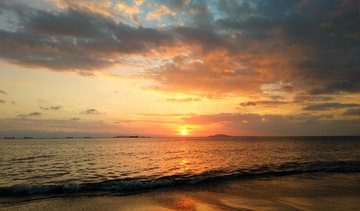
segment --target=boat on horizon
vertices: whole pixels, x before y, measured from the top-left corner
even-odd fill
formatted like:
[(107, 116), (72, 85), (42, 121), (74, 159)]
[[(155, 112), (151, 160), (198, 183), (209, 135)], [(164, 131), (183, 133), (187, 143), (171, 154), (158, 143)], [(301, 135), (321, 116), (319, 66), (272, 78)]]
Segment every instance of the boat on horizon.
[(15, 137), (4, 137), (4, 139), (15, 139)]

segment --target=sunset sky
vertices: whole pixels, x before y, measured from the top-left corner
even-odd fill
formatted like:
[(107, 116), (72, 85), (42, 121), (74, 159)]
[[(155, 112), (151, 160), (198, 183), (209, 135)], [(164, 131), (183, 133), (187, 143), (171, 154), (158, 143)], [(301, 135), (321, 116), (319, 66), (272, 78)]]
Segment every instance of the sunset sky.
[(360, 1), (354, 0), (140, 0), (131, 1), (111, 0), (0, 0), (0, 136), (22, 136), (28, 134), (38, 137), (47, 137), (90, 134), (94, 136), (133, 135), (168, 136), (180, 136), (185, 131), (188, 136), (206, 136), (220, 133), (231, 135), (360, 135)]

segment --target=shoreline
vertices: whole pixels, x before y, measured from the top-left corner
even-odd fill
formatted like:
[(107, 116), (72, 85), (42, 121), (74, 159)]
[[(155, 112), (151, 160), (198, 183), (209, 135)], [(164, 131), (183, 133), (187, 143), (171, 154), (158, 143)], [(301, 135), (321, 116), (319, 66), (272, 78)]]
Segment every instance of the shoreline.
[(234, 180), (223, 182), (162, 188), (124, 195), (120, 192), (110, 193), (109, 192), (61, 194), (11, 197), (2, 197), (0, 200), (0, 210), (112, 210), (225, 210), (267, 210), (271, 209), (278, 210), (354, 210), (360, 206), (360, 173), (353, 173), (349, 174), (308, 174), (292, 175), (268, 178), (259, 178), (243, 180)]

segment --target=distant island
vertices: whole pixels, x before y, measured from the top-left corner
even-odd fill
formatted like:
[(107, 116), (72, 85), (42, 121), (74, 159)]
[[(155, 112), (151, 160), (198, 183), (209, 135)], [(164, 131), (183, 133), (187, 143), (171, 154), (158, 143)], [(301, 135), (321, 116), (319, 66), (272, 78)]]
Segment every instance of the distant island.
[(217, 134), (215, 135), (211, 135), (207, 137), (231, 137), (231, 136), (224, 134)]
[(120, 136), (122, 135), (114, 137), (112, 138), (150, 138), (150, 136), (136, 136), (138, 135), (134, 136)]

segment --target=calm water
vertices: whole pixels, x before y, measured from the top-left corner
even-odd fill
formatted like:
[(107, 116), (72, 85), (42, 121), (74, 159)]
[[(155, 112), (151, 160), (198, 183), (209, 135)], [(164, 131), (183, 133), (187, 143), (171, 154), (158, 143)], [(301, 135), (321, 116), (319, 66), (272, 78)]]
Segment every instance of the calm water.
[(239, 179), (253, 177), (274, 177), (283, 175), (304, 173), (309, 174), (322, 172), (327, 174), (338, 173), (349, 174), (360, 171), (360, 137), (241, 137), (219, 138), (190, 138), (186, 138), (92, 139), (49, 139), (15, 140), (0, 140), (1, 147), (0, 154), (0, 195), (25, 195), (29, 194), (92, 191), (127, 191), (176, 185), (180, 184), (191, 185), (211, 181), (219, 181), (231, 178)]

